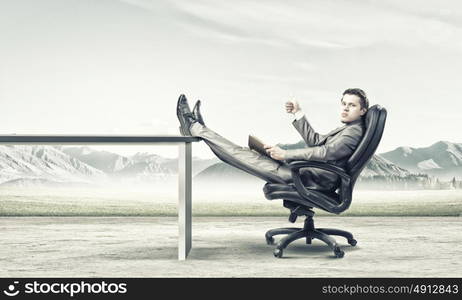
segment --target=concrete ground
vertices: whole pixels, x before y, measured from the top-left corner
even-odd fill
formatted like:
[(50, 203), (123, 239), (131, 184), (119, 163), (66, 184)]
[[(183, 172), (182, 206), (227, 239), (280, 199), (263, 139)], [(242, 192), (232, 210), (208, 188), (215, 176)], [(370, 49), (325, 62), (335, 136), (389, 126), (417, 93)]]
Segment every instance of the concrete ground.
[[(177, 261), (177, 242), (178, 230), (176, 218), (166, 217), (0, 217), (0, 277), (462, 277), (462, 217), (315, 217), (315, 226), (344, 229), (352, 232), (358, 241), (357, 247), (350, 247), (344, 238), (336, 238), (346, 254), (342, 259), (334, 258), (330, 249), (319, 240), (307, 246), (302, 239), (286, 248), (283, 259), (276, 259), (272, 253), (274, 246), (266, 245), (264, 237), (266, 230), (278, 227), (293, 227), (284, 217), (193, 217), (193, 247), (187, 261)], [(299, 220), (297, 226), (303, 223)]]

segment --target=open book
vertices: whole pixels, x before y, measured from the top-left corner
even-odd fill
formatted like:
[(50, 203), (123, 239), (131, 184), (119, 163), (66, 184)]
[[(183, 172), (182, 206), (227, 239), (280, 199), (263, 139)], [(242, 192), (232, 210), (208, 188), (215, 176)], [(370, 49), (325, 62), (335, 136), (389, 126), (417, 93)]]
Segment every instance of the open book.
[(249, 148), (258, 152), (263, 155), (269, 156), (269, 155), (264, 148), (264, 143), (260, 140), (254, 136), (250, 135), (249, 134), (248, 144)]

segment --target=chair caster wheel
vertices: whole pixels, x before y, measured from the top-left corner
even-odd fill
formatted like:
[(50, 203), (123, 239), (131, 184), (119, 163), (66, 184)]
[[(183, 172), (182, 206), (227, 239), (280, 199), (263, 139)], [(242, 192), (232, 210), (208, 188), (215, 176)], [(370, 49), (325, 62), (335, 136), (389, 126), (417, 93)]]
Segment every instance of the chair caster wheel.
[(266, 237), (266, 241), (267, 245), (274, 245), (274, 238), (272, 237)]
[(281, 249), (276, 248), (273, 253), (276, 258), (281, 258), (283, 254), (283, 250)]
[(357, 242), (355, 239), (351, 239), (347, 241), (349, 242), (348, 243), (352, 246), (356, 246)]
[(289, 222), (294, 223), (296, 222), (298, 216), (296, 215), (298, 214), (292, 213), (289, 215)]
[(334, 253), (337, 259), (338, 258), (343, 258), (345, 253), (343, 252), (345, 251), (339, 250), (341, 249), (337, 247), (334, 251)]

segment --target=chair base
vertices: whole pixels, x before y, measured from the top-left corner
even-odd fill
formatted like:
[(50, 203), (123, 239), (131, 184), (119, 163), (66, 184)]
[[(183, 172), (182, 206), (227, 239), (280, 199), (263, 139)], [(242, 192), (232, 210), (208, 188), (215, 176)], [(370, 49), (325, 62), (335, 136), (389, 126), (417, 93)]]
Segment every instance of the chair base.
[(340, 258), (344, 257), (344, 252), (339, 247), (336, 241), (331, 235), (342, 236), (346, 238), (351, 246), (355, 246), (357, 242), (351, 233), (343, 230), (324, 228), (314, 228), (313, 216), (307, 216), (304, 223), (304, 228), (295, 228), (291, 227), (287, 228), (279, 228), (270, 230), (266, 232), (265, 237), (268, 245), (274, 245), (274, 240), (273, 236), (283, 234), (289, 234), (279, 241), (274, 252), (274, 256), (278, 258), (282, 258), (283, 251), (289, 244), (298, 239), (305, 238), (307, 244), (311, 244), (312, 239), (317, 239), (326, 243), (334, 252), (335, 257)]

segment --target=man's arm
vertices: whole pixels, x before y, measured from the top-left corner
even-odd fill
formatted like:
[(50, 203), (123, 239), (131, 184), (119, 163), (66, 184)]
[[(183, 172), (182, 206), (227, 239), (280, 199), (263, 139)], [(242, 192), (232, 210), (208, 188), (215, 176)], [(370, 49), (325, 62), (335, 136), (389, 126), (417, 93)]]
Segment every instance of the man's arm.
[(286, 112), (292, 114), (293, 118), (292, 123), (297, 130), (300, 134), (305, 142), (309, 146), (314, 146), (318, 145), (320, 140), (324, 137), (326, 137), (316, 133), (309, 123), (306, 118), (306, 117), (299, 104), (298, 101), (292, 100), (285, 103)]
[(311, 147), (314, 146), (318, 145), (320, 140), (322, 140), (324, 136), (314, 131), (314, 130), (306, 118), (306, 117), (303, 113), (298, 119), (296, 114), (295, 119), (292, 123), (293, 125), (300, 134), (304, 140), (307, 145)]
[(290, 160), (303, 160), (326, 161), (336, 161), (348, 156), (351, 156), (362, 138), (362, 129), (357, 126), (351, 126), (342, 130), (341, 136), (334, 141), (320, 146), (315, 146), (302, 149), (297, 149), (285, 150), (284, 158)]

